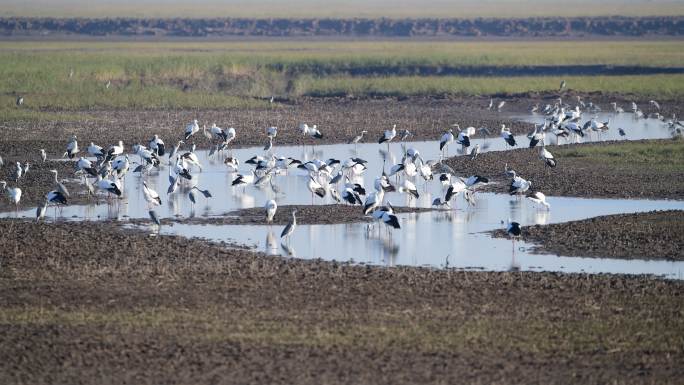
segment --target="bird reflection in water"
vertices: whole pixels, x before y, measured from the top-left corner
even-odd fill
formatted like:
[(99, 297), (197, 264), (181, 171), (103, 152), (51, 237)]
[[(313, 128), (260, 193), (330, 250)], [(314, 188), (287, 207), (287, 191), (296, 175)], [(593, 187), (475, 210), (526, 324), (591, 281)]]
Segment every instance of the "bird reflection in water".
[(281, 243), (280, 245), (282, 249), (285, 253), (285, 255), (290, 257), (297, 258), (296, 252), (293, 246), (285, 244), (286, 243)]
[(266, 237), (265, 249), (265, 253), (269, 255), (274, 255), (278, 254), (278, 243), (274, 234), (272, 230), (269, 230)]

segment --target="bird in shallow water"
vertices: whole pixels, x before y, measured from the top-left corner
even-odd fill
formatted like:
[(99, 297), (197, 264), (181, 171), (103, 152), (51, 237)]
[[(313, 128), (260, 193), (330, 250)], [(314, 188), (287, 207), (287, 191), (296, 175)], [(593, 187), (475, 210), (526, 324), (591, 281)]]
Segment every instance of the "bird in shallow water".
[(297, 209), (294, 209), (291, 214), (292, 216), (290, 220), (281, 233), (281, 240), (284, 239), (287, 243), (288, 245), (290, 242), (290, 238), (295, 229), (296, 225), (296, 215)]

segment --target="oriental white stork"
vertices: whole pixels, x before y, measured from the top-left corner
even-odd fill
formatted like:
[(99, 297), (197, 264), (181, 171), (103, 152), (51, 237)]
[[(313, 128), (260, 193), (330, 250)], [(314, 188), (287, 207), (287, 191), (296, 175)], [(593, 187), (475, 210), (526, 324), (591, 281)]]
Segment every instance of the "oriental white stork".
[(184, 140), (187, 140), (194, 135), (200, 130), (197, 119), (194, 119), (192, 122), (187, 125), (186, 126), (184, 132)]
[(527, 196), (528, 199), (537, 204), (543, 206), (548, 210), (550, 210), (550, 205), (546, 200), (546, 199), (545, 195), (541, 192), (537, 191), (529, 194)]
[(270, 223), (272, 222), (277, 210), (277, 204), (275, 200), (268, 200), (265, 205), (264, 208), (266, 211), (266, 220), (269, 224)]

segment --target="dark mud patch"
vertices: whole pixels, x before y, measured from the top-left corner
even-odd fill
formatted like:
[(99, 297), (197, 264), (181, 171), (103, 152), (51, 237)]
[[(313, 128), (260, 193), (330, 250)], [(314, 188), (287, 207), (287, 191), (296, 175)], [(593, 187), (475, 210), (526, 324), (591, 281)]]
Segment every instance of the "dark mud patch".
[[(610, 215), (557, 224), (528, 226), (523, 228), (522, 239), (538, 245), (534, 250), (541, 253), (551, 253), (567, 256), (630, 259), (644, 259), (684, 261), (684, 211), (673, 210), (671, 211), (657, 211), (645, 213)], [(495, 237), (508, 237), (504, 230), (493, 231)]]
[(225, 248), (220, 245), (179, 237), (151, 236), (135, 231), (121, 231), (109, 224), (35, 223), (0, 219), (0, 370), (0, 383), (69, 384), (96, 377), (106, 382), (165, 383), (215, 383), (224, 381), (242, 383), (372, 383), (385, 384), (465, 382), (626, 382), (675, 383), (682, 374), (684, 319), (681, 315), (683, 282), (640, 276), (564, 274), (528, 272), (469, 272), (406, 267), (386, 268), (280, 258)]
[[(539, 159), (539, 148), (518, 148), (503, 152), (490, 152), (482, 154), (475, 160), (465, 156), (451, 158), (446, 161), (457, 173), (465, 175), (481, 175), (491, 178), (494, 182), (484, 189), (500, 193), (508, 193), (510, 178), (505, 176), (504, 171), (506, 164), (524, 178), (532, 182), (531, 191), (540, 191), (549, 196), (598, 197), (615, 198), (684, 199), (684, 172), (677, 169), (663, 169), (646, 165), (635, 167), (635, 164), (623, 159), (610, 162), (598, 162), (590, 157), (570, 157), (562, 154), (581, 147), (599, 147), (615, 145), (620, 142), (600, 142), (596, 143), (574, 144), (560, 147), (556, 146), (546, 146), (557, 160), (557, 167), (552, 169), (545, 166), (544, 162)], [(655, 140), (653, 141), (637, 141), (633, 143), (672, 143), (672, 140)], [(518, 145), (523, 146), (529, 144), (525, 142)]]
[[(371, 222), (374, 218), (364, 215), (361, 206), (335, 204), (329, 205), (291, 205), (279, 206), (271, 225), (286, 225), (291, 219), (292, 210), (296, 209), (297, 224), (304, 225), (357, 223), (362, 222)], [(164, 218), (162, 222), (190, 224), (235, 225), (267, 225), (265, 208), (255, 207), (233, 211), (221, 216), (182, 218)], [(434, 211), (430, 208), (400, 207), (394, 207), (396, 213), (418, 213)]]

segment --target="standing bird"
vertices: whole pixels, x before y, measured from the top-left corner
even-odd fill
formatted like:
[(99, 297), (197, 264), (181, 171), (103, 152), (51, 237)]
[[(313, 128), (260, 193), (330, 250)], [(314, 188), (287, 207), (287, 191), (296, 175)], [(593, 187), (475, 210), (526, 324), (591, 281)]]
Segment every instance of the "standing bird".
[(420, 196), (417, 189), (414, 183), (413, 183), (407, 179), (405, 179), (402, 186), (399, 187), (399, 192), (408, 194), (410, 200), (410, 197), (415, 197), (417, 200)]
[(448, 156), (448, 145), (454, 141), (453, 129), (449, 129), (441, 136), (440, 141), (440, 152), (441, 150), (444, 154), (444, 147), (447, 147), (446, 151)]
[(546, 165), (547, 166), (552, 168), (556, 167), (557, 163), (553, 155), (542, 146), (543, 147), (540, 147), (539, 155), (540, 159), (544, 161)]
[(492, 110), (494, 105), (494, 101), (491, 97), (488, 105), (488, 110)]
[(24, 175), (24, 171), (22, 167), (20, 161), (19, 163), (17, 160), (14, 174), (15, 178), (15, 182), (18, 182), (20, 178)]
[(91, 142), (89, 146), (86, 148), (86, 152), (92, 156), (97, 158), (99, 159), (104, 158), (104, 155), (103, 148)]
[(314, 194), (315, 194), (321, 198), (324, 198), (326, 194), (326, 191), (324, 187), (317, 181), (312, 177), (314, 176), (310, 176), (307, 186), (311, 193), (312, 205), (313, 203), (313, 198)]
[(67, 199), (63, 194), (56, 190), (54, 190), (49, 192), (46, 196), (47, 202), (50, 203), (57, 205), (61, 204), (63, 205), (67, 205)]
[(397, 132), (396, 131), (396, 124), (394, 124), (392, 129), (390, 130), (385, 130), (383, 134), (379, 139), (378, 142), (380, 144), (384, 142), (387, 142), (388, 149), (389, 151), (389, 142), (396, 137)]
[(513, 146), (511, 147), (516, 146), (516, 142), (515, 138), (510, 131), (509, 127), (508, 129), (504, 124), (502, 124), (501, 131), (501, 136), (505, 141), (508, 145)]
[(66, 152), (64, 153), (63, 157), (68, 157), (69, 159), (73, 159), (76, 153), (80, 152), (79, 151), (76, 135), (73, 135), (68, 143), (66, 148)]
[(7, 183), (4, 181), (0, 181), (1, 190), (7, 194), (11, 203), (15, 204), (17, 215), (18, 213), (18, 207), (21, 197), (22, 193), (21, 189), (17, 187), (13, 188), (9, 188), (7, 187)]
[(497, 111), (499, 111), (500, 112), (503, 107), (504, 106), (506, 102), (502, 100), (502, 101), (499, 102), (497, 106)]
[(210, 128), (210, 132), (212, 137), (220, 140), (224, 143), (227, 139), (227, 134), (225, 130), (219, 127), (214, 123), (213, 122)]
[(550, 205), (546, 200), (545, 194), (541, 192), (535, 192), (527, 195), (527, 198), (533, 202), (539, 205), (543, 205), (548, 210), (550, 210)]
[(469, 127), (466, 131), (461, 131), (458, 136), (456, 142), (462, 146), (462, 150), (466, 153), (467, 153), (467, 148), (470, 147), (471, 142), (470, 141), (470, 136), (471, 130), (473, 134), (474, 133), (474, 129), (473, 127)]
[(188, 140), (189, 138), (195, 134), (200, 130), (197, 119), (194, 119), (192, 122), (187, 125), (184, 131), (184, 140)]
[(154, 134), (153, 138), (149, 141), (149, 148), (158, 156), (163, 156), (165, 153), (165, 145), (162, 139), (160, 139), (158, 135)]
[(212, 197), (211, 193), (207, 190), (202, 190), (197, 187), (198, 186), (193, 186), (190, 190), (188, 194), (188, 196), (192, 204), (192, 208), (194, 211), (194, 205), (196, 204), (197, 200), (197, 196), (195, 192), (195, 190), (200, 191), (198, 192), (202, 193), (205, 198), (210, 198)]
[(266, 128), (266, 133), (267, 137), (271, 139), (275, 139), (277, 135), (278, 129), (277, 127), (273, 126)]
[(161, 198), (157, 192), (149, 187), (145, 181), (143, 181), (143, 190), (145, 199), (149, 204), (153, 206), (157, 205), (157, 206), (162, 204)]
[(470, 154), (471, 158), (471, 160), (475, 160), (479, 154), (480, 152), (480, 143), (476, 144), (475, 145), (471, 150)]
[(243, 186), (243, 192), (246, 187), (246, 185), (251, 184), (255, 181), (255, 173), (253, 169), (250, 174), (238, 174), (234, 180), (232, 182), (232, 186)]
[(172, 159), (178, 152), (180, 148), (180, 146), (185, 142), (181, 140), (179, 140), (176, 145), (172, 147), (170, 152), (168, 153), (169, 165), (172, 163)]
[(658, 102), (654, 100), (650, 100), (649, 103), (649, 104), (656, 108), (656, 110), (660, 111), (660, 106)]
[(98, 175), (98, 171), (94, 166), (91, 161), (86, 158), (82, 157), (80, 157), (76, 164), (76, 169), (79, 171), (84, 171), (91, 175), (91, 176), (95, 177)]
[(265, 205), (264, 207), (266, 211), (266, 219), (268, 223), (272, 222), (277, 210), (277, 203), (273, 200), (268, 200)]
[(292, 218), (283, 230), (281, 234), (281, 239), (286, 238), (288, 245), (290, 241), (290, 237), (294, 231), (296, 226), (296, 215), (297, 209), (292, 210)]
[(348, 144), (354, 144), (355, 146), (362, 140), (364, 136), (367, 132), (366, 130), (362, 130), (360, 134), (357, 135), (348, 142)]
[(563, 80), (560, 82), (559, 91), (559, 92), (563, 90), (566, 86), (566, 82), (567, 81)]
[(48, 201), (46, 199), (45, 201), (43, 204), (43, 205), (37, 207), (36, 214), (36, 222), (38, 222), (45, 217), (48, 205)]
[(47, 159), (47, 155), (45, 149), (40, 149), (41, 162), (42, 160), (43, 164)]
[(513, 246), (514, 245), (515, 239), (520, 237), (522, 233), (520, 225), (518, 222), (510, 221), (509, 219), (506, 231), (511, 238), (513, 242)]
[(532, 183), (519, 176), (515, 175), (512, 180), (509, 189), (509, 194), (511, 195), (522, 194), (526, 192), (531, 187)]
[(317, 129), (317, 125), (313, 125), (313, 126), (308, 128), (307, 133), (308, 135), (314, 139), (322, 139), (323, 137), (322, 133)]
[(118, 183), (115, 181), (104, 179), (98, 175), (97, 180), (95, 186), (99, 189), (108, 192), (109, 194), (113, 194), (120, 198), (122, 192)]
[(50, 172), (54, 174), (54, 182), (56, 190), (68, 197), (69, 197), (69, 193), (66, 187), (60, 182), (59, 181), (57, 176), (58, 174), (57, 170), (50, 170)]
[(21, 107), (24, 103), (24, 97), (22, 96), (18, 96), (16, 100), (16, 105), (17, 107)]
[(125, 149), (122, 140), (118, 141), (118, 145), (112, 145), (108, 148), (106, 158), (104, 159), (109, 160), (110, 160), (114, 159), (120, 155), (122, 155)]
[(409, 137), (413, 135), (408, 129), (403, 129), (400, 135), (400, 141), (404, 141), (408, 139)]

